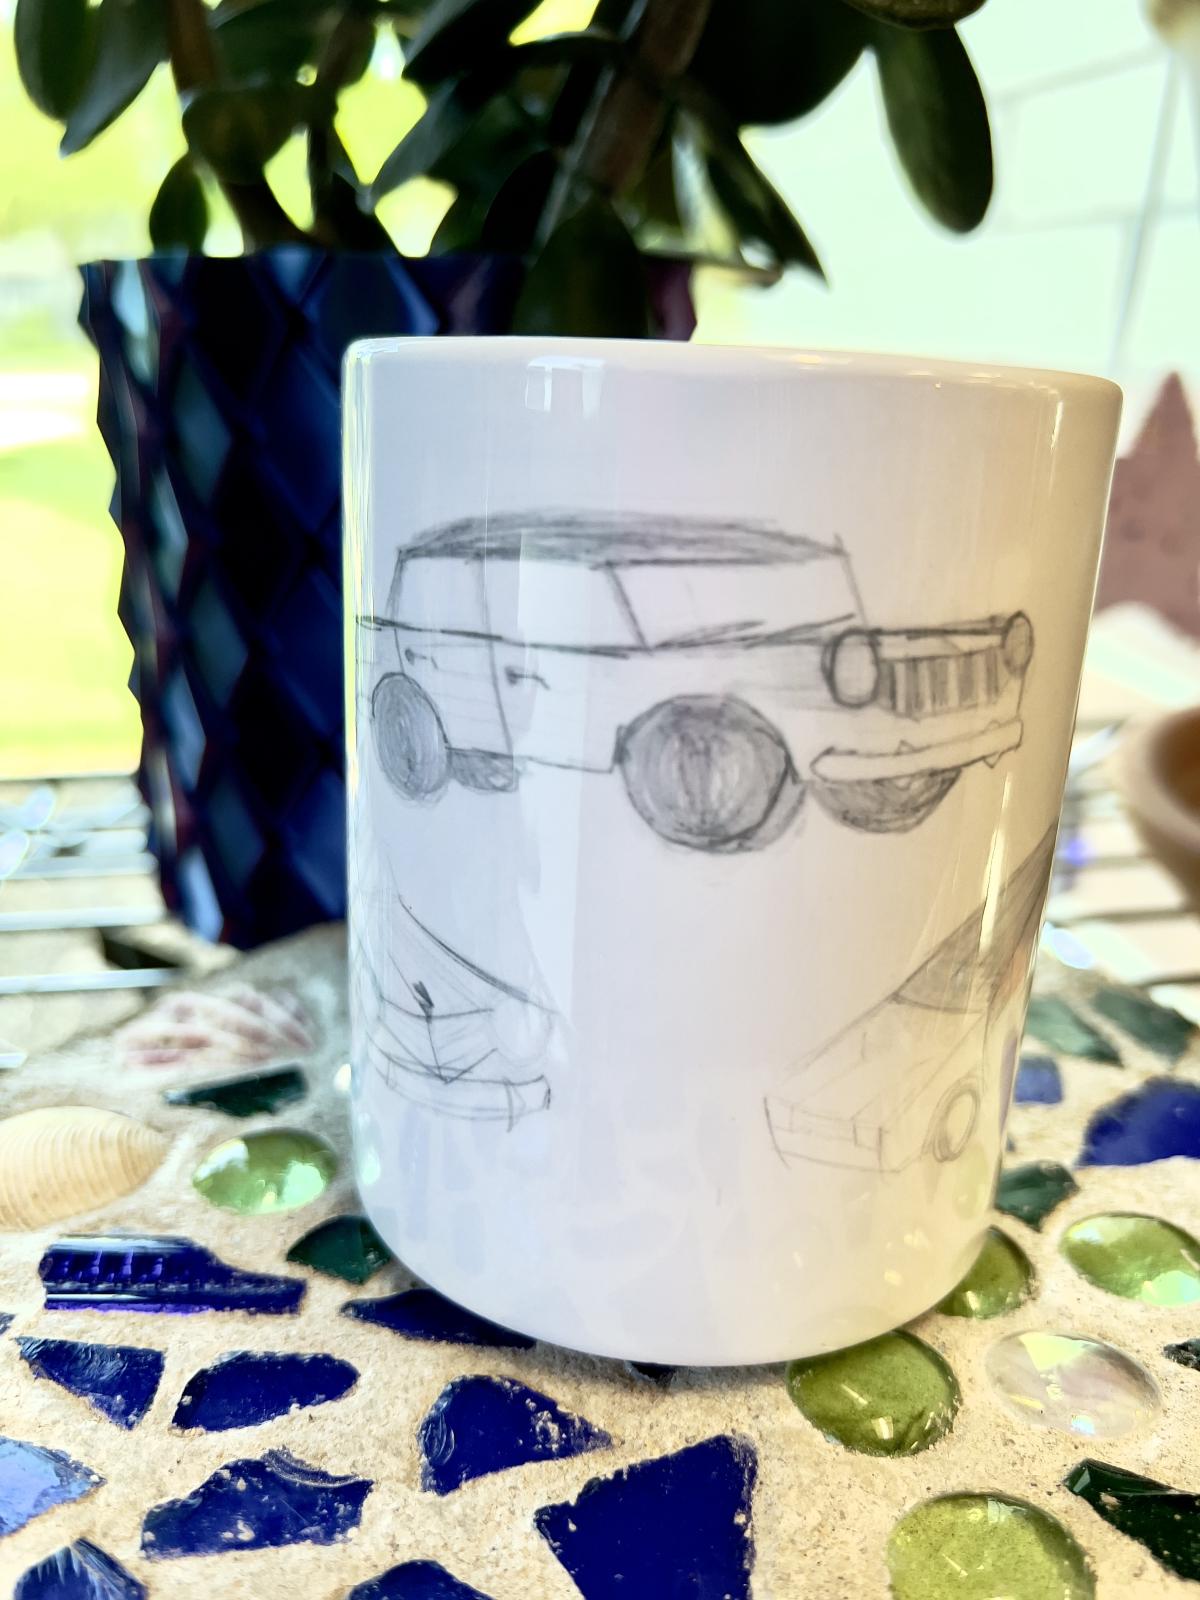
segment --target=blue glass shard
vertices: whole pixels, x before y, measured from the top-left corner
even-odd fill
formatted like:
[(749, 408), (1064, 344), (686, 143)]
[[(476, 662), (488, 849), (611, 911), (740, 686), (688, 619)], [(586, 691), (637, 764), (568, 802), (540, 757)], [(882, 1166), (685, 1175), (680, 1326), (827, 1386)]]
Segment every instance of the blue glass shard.
[(1138, 1089), (1095, 1112), (1087, 1127), (1079, 1165), (1143, 1165), (1177, 1155), (1200, 1158), (1200, 1085), (1172, 1079), (1152, 1079)]
[(88, 1541), (82, 1539), (53, 1553), (26, 1571), (18, 1581), (14, 1593), (14, 1600), (144, 1600), (147, 1591), (144, 1586), (110, 1556)]
[(560, 1459), (611, 1446), (610, 1436), (582, 1417), (563, 1411), (552, 1398), (507, 1378), (478, 1375), (456, 1379), (445, 1387), (417, 1431), (422, 1460), (422, 1487), (444, 1496), (472, 1479), (532, 1462)]
[(143, 1523), (141, 1546), (144, 1557), (155, 1560), (306, 1543), (325, 1545), (344, 1539), (360, 1522), (363, 1504), (373, 1487), (372, 1480), (331, 1474), (304, 1463), (281, 1449), (259, 1458), (236, 1460), (219, 1469), (188, 1496), (152, 1507)]
[(218, 1432), (258, 1424), (288, 1413), (294, 1408), (313, 1406), (340, 1398), (357, 1382), (358, 1373), (350, 1363), (327, 1354), (288, 1354), (236, 1351), (194, 1374), (185, 1386), (173, 1418), (174, 1427)]
[(575, 1501), (545, 1506), (534, 1514), (535, 1525), (586, 1600), (630, 1600), (670, 1595), (707, 1600), (750, 1600), (754, 1548), (751, 1531), (752, 1499), (757, 1470), (756, 1451), (747, 1439), (718, 1435), (673, 1454), (635, 1464), (610, 1477), (590, 1480)]
[(1026, 1053), (1020, 1057), (1015, 1084), (1014, 1098), (1017, 1103), (1053, 1105), (1061, 1103), (1063, 1095), (1060, 1071), (1056, 1060), (1051, 1056)]
[(0, 1437), (0, 1536), (12, 1533), (40, 1514), (60, 1504), (79, 1499), (104, 1482), (100, 1475), (61, 1452), (7, 1437)]
[(489, 1348), (530, 1349), (537, 1343), (534, 1339), (505, 1329), (455, 1304), (432, 1289), (413, 1288), (383, 1298), (349, 1301), (342, 1308), (342, 1313), (349, 1317), (384, 1327), (408, 1339), (442, 1343), (454, 1343)]
[(0, 1335), (3, 1335), (11, 1325), (14, 1318), (14, 1314), (4, 1312), (0, 1312)]
[[(436, 1562), (422, 1560), (404, 1563), (358, 1585), (347, 1595), (346, 1600), (491, 1600), (480, 1591), (456, 1579)], [(626, 1600), (636, 1600), (632, 1595)]]
[(296, 1313), (306, 1290), (302, 1280), (250, 1272), (229, 1266), (206, 1249), (185, 1238), (170, 1236), (99, 1235), (66, 1237), (53, 1244), (43, 1256), (38, 1270), (46, 1290), (46, 1310), (80, 1309), (194, 1313), (209, 1310), (238, 1310), (267, 1314)]
[(82, 1343), (64, 1340), (24, 1337), (17, 1340), (22, 1357), (38, 1377), (49, 1380), (86, 1399), (110, 1421), (131, 1430), (146, 1413), (156, 1393), (165, 1361), (160, 1351), (141, 1347)]

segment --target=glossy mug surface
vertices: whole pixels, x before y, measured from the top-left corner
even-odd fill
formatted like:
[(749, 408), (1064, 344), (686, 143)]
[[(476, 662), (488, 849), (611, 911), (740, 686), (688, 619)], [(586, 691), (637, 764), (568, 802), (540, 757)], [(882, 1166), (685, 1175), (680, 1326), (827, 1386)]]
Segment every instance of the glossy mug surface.
[(903, 1322), (937, 1301), (969, 1267), (987, 1224), (1057, 822), (1116, 435), (1120, 393), (1101, 379), (914, 360), (630, 342), (400, 339), (355, 345), (346, 364), (346, 527), (354, 1120), (357, 1176), (370, 1217), (410, 1269), (454, 1300), (502, 1324), (581, 1350), (644, 1361), (705, 1364), (769, 1361), (851, 1344)]

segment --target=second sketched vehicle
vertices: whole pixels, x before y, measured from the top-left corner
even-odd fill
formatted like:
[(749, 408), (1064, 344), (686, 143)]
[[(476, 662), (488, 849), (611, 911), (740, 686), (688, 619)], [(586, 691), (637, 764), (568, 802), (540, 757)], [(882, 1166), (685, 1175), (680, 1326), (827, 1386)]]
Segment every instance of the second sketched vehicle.
[(1033, 649), (1033, 630), (1024, 612), (929, 628), (877, 628), (866, 620), (845, 549), (747, 522), (567, 512), (475, 517), (436, 528), (400, 550), (383, 614), (357, 619), (390, 640), (392, 663), (371, 682), (371, 720), (382, 769), (396, 789), (412, 800), (434, 800), (454, 781), (481, 792), (511, 790), (531, 764), (621, 775), (632, 807), (655, 832), (672, 843), (715, 853), (757, 849), (777, 838), (795, 816), (809, 787), (826, 812), (849, 827), (877, 833), (904, 832), (928, 818), (967, 766), (995, 762), (1021, 741), (1020, 700)]

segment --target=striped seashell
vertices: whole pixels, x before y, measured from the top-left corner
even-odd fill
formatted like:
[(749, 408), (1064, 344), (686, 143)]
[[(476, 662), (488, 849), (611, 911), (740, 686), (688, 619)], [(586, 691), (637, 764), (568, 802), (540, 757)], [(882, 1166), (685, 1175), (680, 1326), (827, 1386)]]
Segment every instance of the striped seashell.
[(90, 1211), (128, 1193), (143, 1183), (162, 1161), (170, 1141), (165, 1135), (117, 1112), (81, 1106), (57, 1106), (26, 1111), (0, 1121), (0, 1230), (28, 1229)]

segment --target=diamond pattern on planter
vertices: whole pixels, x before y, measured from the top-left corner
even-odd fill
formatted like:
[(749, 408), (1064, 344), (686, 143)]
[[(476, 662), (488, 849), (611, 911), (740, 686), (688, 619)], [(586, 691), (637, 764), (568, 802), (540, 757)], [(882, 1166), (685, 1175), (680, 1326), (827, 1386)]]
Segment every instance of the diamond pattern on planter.
[(534, 1524), (586, 1600), (638, 1600), (675, 1595), (750, 1600), (754, 1547), (750, 1525), (758, 1459), (750, 1440), (720, 1435), (661, 1458), (636, 1463), (612, 1476), (590, 1480), (575, 1501), (548, 1505), (535, 1512)]
[(81, 1343), (65, 1340), (25, 1337), (17, 1340), (24, 1361), (38, 1377), (49, 1380), (87, 1401), (110, 1421), (128, 1430), (136, 1426), (152, 1403), (162, 1375), (164, 1358), (160, 1351), (143, 1347)]
[(189, 639), (196, 670), (216, 706), (226, 706), (250, 652), (228, 605), (214, 581), (210, 578), (201, 583), (192, 600), (188, 612)]
[(1145, 1083), (1135, 1091), (1099, 1109), (1089, 1121), (1079, 1162), (1080, 1166), (1125, 1166), (1145, 1164), (1177, 1156), (1200, 1158), (1200, 1085), (1175, 1079), (1159, 1078)]
[(417, 1435), (422, 1459), (421, 1486), (442, 1496), (477, 1478), (530, 1463), (561, 1459), (612, 1446), (611, 1437), (586, 1419), (562, 1410), (552, 1398), (507, 1378), (480, 1375), (458, 1378), (446, 1386), (421, 1424)]
[(428, 1342), (460, 1344), (488, 1348), (531, 1349), (537, 1341), (527, 1336), (507, 1330), (457, 1305), (430, 1288), (414, 1288), (379, 1299), (350, 1301), (342, 1307), (343, 1315), (383, 1327), (405, 1338)]
[(34, 1518), (61, 1504), (81, 1498), (105, 1482), (101, 1476), (61, 1451), (10, 1438), (0, 1437), (0, 1536), (15, 1532)]
[(272, 418), (274, 453), (280, 475), (277, 483), (294, 515), (308, 531), (315, 531), (333, 512), (338, 502), (340, 482), (340, 454), (335, 445), (340, 438), (340, 405), (336, 378), (332, 378), (297, 346), (286, 349), (271, 374), (264, 392), (264, 404)]
[(113, 1558), (85, 1538), (56, 1551), (26, 1571), (18, 1581), (13, 1594), (13, 1600), (144, 1600), (147, 1592), (144, 1586)]
[(170, 420), (179, 461), (187, 481), (196, 497), (206, 503), (213, 493), (232, 443), (232, 434), (193, 360), (185, 357), (179, 364), (170, 403)]
[(1155, 1480), (1091, 1459), (1080, 1462), (1063, 1482), (1067, 1490), (1085, 1500), (1101, 1518), (1122, 1533), (1142, 1544), (1164, 1567), (1186, 1579), (1200, 1581), (1200, 1494), (1174, 1489)]
[[(262, 286), (252, 263), (248, 271), (215, 264), (212, 258), (190, 260), (185, 276), (186, 291), (194, 318), (204, 327), (202, 346), (206, 363), (224, 384), (230, 396), (246, 409), (254, 407), (265, 372), (282, 347), (286, 333), (286, 320), (270, 279)], [(248, 339), (246, 329), (253, 329), (253, 337)]]
[(187, 1239), (173, 1236), (114, 1235), (69, 1236), (56, 1242), (44, 1253), (39, 1266), (47, 1310), (112, 1309), (150, 1312), (171, 1311), (187, 1313), (234, 1310), (271, 1314), (296, 1313), (306, 1290), (302, 1280), (239, 1270), (219, 1260), (213, 1253)]
[(490, 1600), (482, 1592), (456, 1579), (440, 1564), (430, 1561), (413, 1561), (394, 1566), (385, 1572), (354, 1587), (345, 1600)]
[(261, 1458), (236, 1460), (217, 1470), (189, 1495), (154, 1506), (144, 1518), (141, 1546), (145, 1558), (158, 1560), (307, 1543), (325, 1545), (345, 1539), (359, 1524), (364, 1503), (373, 1486), (372, 1480), (332, 1474), (299, 1460), (285, 1450), (275, 1450)]
[(343, 713), (343, 653), (340, 626), (342, 613), (341, 594), (332, 582), (320, 569), (309, 568), (276, 609), (271, 626), (276, 648), (276, 664), (280, 674), (286, 673), (291, 693), (312, 727), (331, 739), (340, 733)]
[(205, 831), (218, 864), (233, 885), (242, 891), (263, 860), (268, 846), (232, 777), (224, 772), (208, 795)]
[(349, 344), (358, 339), (375, 336), (381, 328), (417, 336), (432, 336), (439, 331), (439, 317), (418, 289), (403, 264), (395, 260), (389, 273), (378, 272), (372, 260), (344, 253), (332, 258), (317, 287), (306, 297), (306, 310), (317, 326), (320, 350), (331, 372), (338, 375), (342, 356)]
[(257, 1425), (301, 1408), (308, 1408), (338, 1400), (356, 1384), (359, 1374), (350, 1363), (328, 1354), (300, 1354), (236, 1351), (194, 1374), (183, 1390), (172, 1421), (175, 1428), (213, 1432)]

